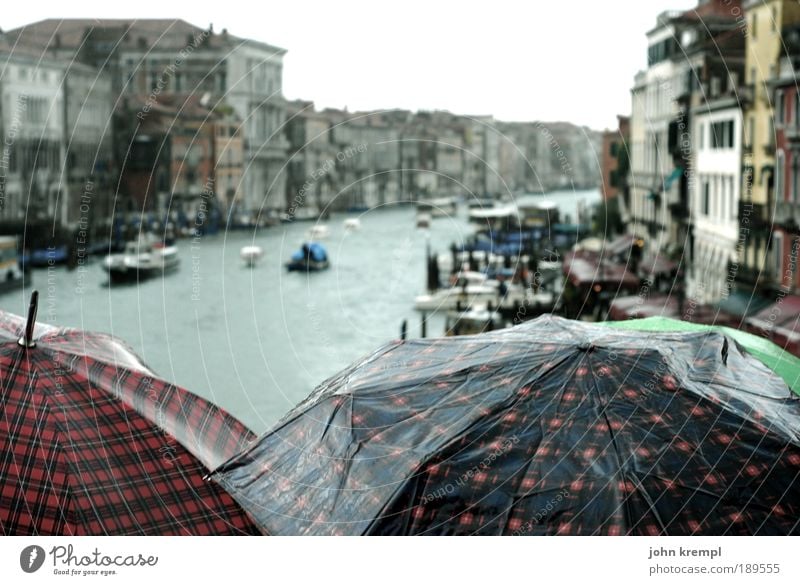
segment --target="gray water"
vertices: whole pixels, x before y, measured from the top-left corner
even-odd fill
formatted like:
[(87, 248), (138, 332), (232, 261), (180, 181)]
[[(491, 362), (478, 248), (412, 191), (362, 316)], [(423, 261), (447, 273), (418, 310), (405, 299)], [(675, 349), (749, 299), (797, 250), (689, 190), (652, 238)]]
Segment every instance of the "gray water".
[[(157, 374), (225, 407), (257, 432), (265, 431), (323, 380), (399, 335), (402, 321), (409, 320), (409, 337), (420, 336), (420, 316), (413, 309), (413, 300), (425, 287), (425, 250), (428, 237), (433, 251), (445, 252), (451, 243), (471, 237), (465, 216), (435, 219), (429, 232), (416, 229), (413, 207), (388, 207), (361, 214), (361, 231), (345, 232), (342, 220), (359, 215), (335, 215), (326, 223), (332, 232), (324, 242), (332, 261), (331, 270), (315, 274), (287, 273), (283, 264), (301, 244), (311, 223), (294, 223), (254, 232), (230, 232), (202, 238), (199, 242), (188, 239), (178, 241), (182, 265), (177, 273), (131, 285), (109, 285), (98, 260), (71, 272), (62, 267), (35, 270), (23, 290), (0, 295), (0, 309), (24, 315), (32, 288), (40, 290), (39, 322), (110, 333), (124, 339)], [(575, 213), (576, 200), (598, 201), (597, 191), (548, 195), (562, 204), (562, 213)], [(266, 254), (257, 268), (246, 268), (239, 257), (240, 247), (254, 243), (263, 247)], [(444, 327), (444, 315), (430, 315), (427, 335), (441, 335)]]

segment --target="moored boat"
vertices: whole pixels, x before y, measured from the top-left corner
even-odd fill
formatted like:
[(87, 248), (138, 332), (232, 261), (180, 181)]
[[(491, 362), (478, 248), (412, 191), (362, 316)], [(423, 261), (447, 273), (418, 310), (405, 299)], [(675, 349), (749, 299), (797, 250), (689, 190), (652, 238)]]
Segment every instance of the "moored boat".
[(358, 231), (361, 227), (361, 223), (359, 218), (346, 218), (343, 223), (345, 230), (350, 231)]
[(254, 267), (260, 261), (263, 256), (264, 251), (260, 246), (252, 245), (241, 247), (240, 256), (247, 267)]
[(321, 224), (316, 224), (310, 228), (307, 233), (308, 240), (317, 240), (326, 238), (330, 235), (330, 231), (327, 225)]
[(327, 269), (330, 265), (326, 249), (320, 244), (316, 242), (311, 242), (302, 244), (301, 249), (294, 253), (286, 266), (289, 271), (318, 271)]
[(173, 245), (167, 245), (151, 234), (142, 234), (138, 239), (127, 243), (123, 252), (106, 256), (102, 265), (103, 269), (107, 271), (111, 281), (140, 280), (168, 273), (177, 269), (179, 265), (178, 249)]

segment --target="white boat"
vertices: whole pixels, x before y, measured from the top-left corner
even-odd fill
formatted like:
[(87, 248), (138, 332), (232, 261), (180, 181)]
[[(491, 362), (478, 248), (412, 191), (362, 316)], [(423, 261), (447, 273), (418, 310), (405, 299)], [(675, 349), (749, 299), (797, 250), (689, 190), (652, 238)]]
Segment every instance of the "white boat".
[(455, 215), (457, 211), (457, 199), (453, 197), (443, 197), (439, 198), (421, 201), (417, 202), (417, 209), (419, 213), (428, 213), (433, 217), (447, 217)]
[(327, 225), (321, 224), (317, 224), (308, 229), (307, 235), (309, 240), (314, 241), (326, 238), (330, 235), (330, 231)]
[(252, 245), (241, 247), (240, 256), (247, 267), (254, 267), (258, 263), (263, 256), (264, 252), (260, 246)]
[(361, 223), (359, 218), (346, 218), (343, 223), (345, 230), (350, 231), (358, 231), (361, 227)]
[(142, 234), (138, 239), (127, 243), (123, 252), (106, 256), (102, 264), (103, 269), (107, 271), (112, 281), (143, 279), (168, 273), (177, 269), (179, 265), (178, 249), (173, 245), (167, 245), (151, 234)]
[(484, 332), (502, 329), (504, 325), (502, 316), (495, 310), (486, 304), (479, 304), (466, 310), (458, 310), (448, 311), (445, 324), (445, 336), (476, 335)]

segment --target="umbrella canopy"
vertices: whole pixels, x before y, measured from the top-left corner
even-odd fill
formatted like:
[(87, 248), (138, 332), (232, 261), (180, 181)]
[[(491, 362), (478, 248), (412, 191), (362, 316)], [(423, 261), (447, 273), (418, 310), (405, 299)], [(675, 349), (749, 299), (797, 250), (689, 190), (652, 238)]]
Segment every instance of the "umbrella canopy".
[(663, 317), (650, 317), (648, 318), (614, 322), (606, 322), (601, 325), (610, 327), (641, 331), (662, 332), (702, 332), (717, 331), (733, 339), (749, 353), (757, 358), (775, 373), (782, 378), (785, 382), (795, 393), (800, 394), (800, 359), (767, 339), (744, 331), (726, 326), (697, 324)]
[(661, 333), (622, 330), (546, 316), (511, 329), (477, 336), (390, 344), (326, 382), (259, 441), (221, 467), (211, 478), (227, 488), (269, 534), (788, 534), (800, 532), (800, 399), (765, 365), (746, 354), (734, 340), (716, 331)]
[(110, 336), (37, 325), (34, 331), (35, 303), (29, 320), (0, 312), (0, 533), (8, 535), (203, 534), (259, 533), (249, 517), (222, 488), (204, 479), (208, 471), (245, 446), (255, 436), (237, 420), (200, 397), (158, 379), (125, 345)]

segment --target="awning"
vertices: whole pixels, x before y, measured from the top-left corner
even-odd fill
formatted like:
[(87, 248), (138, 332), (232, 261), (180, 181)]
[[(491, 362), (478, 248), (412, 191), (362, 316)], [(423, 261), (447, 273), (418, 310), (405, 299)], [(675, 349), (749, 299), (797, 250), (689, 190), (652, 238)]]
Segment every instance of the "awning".
[(615, 256), (621, 254), (628, 254), (636, 238), (632, 235), (623, 235), (608, 244), (605, 249), (607, 256)]
[(676, 167), (667, 178), (664, 183), (664, 191), (669, 190), (674, 182), (680, 178), (684, 173), (684, 169), (681, 167)]
[(638, 268), (640, 273), (646, 276), (669, 276), (676, 272), (679, 264), (667, 258), (664, 254), (649, 255), (641, 261)]
[(735, 327), (739, 325), (740, 319), (709, 305), (698, 305), (690, 299), (685, 300), (682, 309), (679, 305), (678, 298), (674, 295), (654, 294), (647, 297), (638, 296), (619, 297), (612, 302), (609, 311), (609, 319), (616, 320), (638, 319), (652, 317), (669, 317), (688, 322), (711, 325), (731, 326)]
[(575, 287), (583, 287), (599, 285), (606, 289), (635, 291), (640, 286), (640, 279), (626, 268), (626, 266), (600, 259), (597, 255), (585, 252), (574, 252), (565, 255), (563, 265), (563, 272)]
[(800, 297), (795, 295), (787, 295), (779, 297), (774, 303), (767, 306), (753, 316), (746, 319), (746, 329), (750, 332), (765, 337), (796, 356), (800, 356)]
[(742, 318), (752, 316), (756, 314), (766, 307), (771, 304), (770, 300), (753, 293), (734, 291), (718, 303), (717, 307), (721, 310), (732, 315)]

